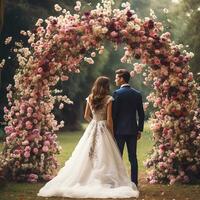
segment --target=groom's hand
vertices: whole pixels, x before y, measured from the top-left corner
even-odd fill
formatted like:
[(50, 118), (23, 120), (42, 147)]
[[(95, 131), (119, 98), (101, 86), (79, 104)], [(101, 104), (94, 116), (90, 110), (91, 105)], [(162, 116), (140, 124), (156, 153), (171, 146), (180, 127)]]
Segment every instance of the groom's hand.
[(138, 131), (137, 138), (138, 141), (141, 137), (141, 133), (142, 132)]

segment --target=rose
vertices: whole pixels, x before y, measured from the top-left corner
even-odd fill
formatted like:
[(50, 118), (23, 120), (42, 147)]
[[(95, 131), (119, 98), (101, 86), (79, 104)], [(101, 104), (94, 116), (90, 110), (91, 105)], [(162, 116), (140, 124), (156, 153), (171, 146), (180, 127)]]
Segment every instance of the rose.
[(33, 129), (32, 133), (35, 134), (39, 134), (40, 132), (40, 130), (38, 129)]
[(93, 51), (91, 54), (91, 57), (95, 57), (96, 55), (95, 51), (94, 53)]
[(28, 107), (27, 110), (27, 112), (32, 114), (33, 112), (33, 108), (32, 107)]
[(25, 126), (27, 127), (25, 128), (29, 130), (33, 128), (33, 126), (31, 122), (30, 121), (26, 121)]
[(39, 74), (43, 73), (43, 71), (42, 67), (39, 67), (38, 70), (37, 70)]
[(175, 177), (172, 177), (170, 180), (170, 185), (173, 185), (176, 181)]
[(30, 156), (30, 152), (29, 151), (25, 151), (24, 156), (25, 158), (29, 158)]
[(25, 149), (25, 151), (30, 151), (31, 149), (31, 147), (30, 146), (26, 146)]
[(112, 35), (110, 36), (114, 38), (118, 36), (118, 33), (116, 31), (112, 31), (110, 35)]
[(64, 104), (62, 102), (59, 106), (59, 109), (63, 109), (64, 108)]
[(135, 77), (136, 74), (135, 71), (131, 71), (130, 74), (130, 75), (132, 78)]
[(38, 175), (34, 174), (30, 174), (27, 179), (27, 181), (32, 183), (37, 182), (38, 178)]
[(39, 148), (34, 148), (33, 151), (34, 154), (37, 154), (39, 150), (37, 149)]
[(48, 146), (43, 146), (42, 149), (43, 152), (48, 152), (49, 150)]
[(44, 142), (45, 147), (46, 146), (50, 146), (50, 142), (48, 140)]
[(22, 146), (23, 144), (24, 146), (29, 144), (29, 142), (30, 141), (26, 140), (22, 142)]
[(143, 71), (143, 65), (138, 63), (136, 63), (132, 66), (134, 66), (134, 71), (139, 74), (140, 73)]
[(67, 76), (66, 76), (62, 75), (61, 78), (62, 81), (66, 81), (70, 78)]

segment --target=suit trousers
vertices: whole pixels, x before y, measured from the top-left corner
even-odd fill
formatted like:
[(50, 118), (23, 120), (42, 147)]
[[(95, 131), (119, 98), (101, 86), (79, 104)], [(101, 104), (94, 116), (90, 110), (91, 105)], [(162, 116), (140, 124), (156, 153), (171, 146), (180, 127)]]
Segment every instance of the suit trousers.
[(137, 186), (138, 184), (138, 169), (137, 152), (137, 136), (135, 135), (115, 135), (115, 138), (119, 149), (121, 154), (121, 156), (123, 156), (123, 152), (125, 144), (126, 144), (128, 152), (128, 155), (129, 161), (131, 165), (131, 178), (132, 182), (134, 182)]

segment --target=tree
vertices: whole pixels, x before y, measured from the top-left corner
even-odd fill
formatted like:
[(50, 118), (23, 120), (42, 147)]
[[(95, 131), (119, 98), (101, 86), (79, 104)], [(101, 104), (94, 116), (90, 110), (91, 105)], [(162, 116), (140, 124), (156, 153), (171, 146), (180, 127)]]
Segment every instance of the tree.
[[(176, 15), (178, 19), (174, 24), (174, 28), (173, 30), (178, 33), (177, 41), (185, 45), (189, 45), (189, 49), (193, 52), (195, 56), (194, 57), (190, 62), (191, 68), (195, 75), (195, 77), (198, 71), (199, 73), (199, 69), (200, 57), (198, 56), (200, 47), (200, 29), (199, 25), (200, 19), (200, 0), (184, 0), (179, 2), (180, 5), (175, 9), (174, 15)], [(179, 26), (181, 22), (182, 26)]]

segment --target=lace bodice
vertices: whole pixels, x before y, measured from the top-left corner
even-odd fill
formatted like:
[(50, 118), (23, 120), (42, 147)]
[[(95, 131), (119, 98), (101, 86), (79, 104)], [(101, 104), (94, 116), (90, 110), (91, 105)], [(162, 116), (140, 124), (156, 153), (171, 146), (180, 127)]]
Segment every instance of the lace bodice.
[(109, 95), (108, 95), (104, 98), (103, 102), (104, 100), (104, 104), (102, 108), (96, 111), (92, 108), (90, 100), (90, 99), (88, 96), (86, 99), (89, 104), (90, 108), (92, 112), (92, 119), (97, 120), (95, 121), (99, 121), (106, 120), (107, 116), (107, 104), (114, 99), (113, 98), (113, 97)]

